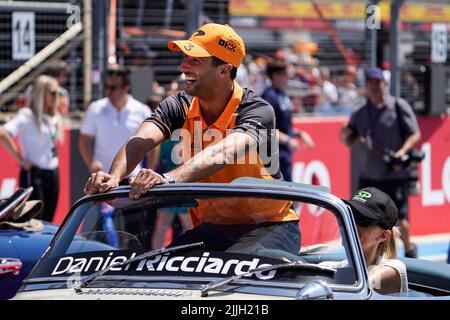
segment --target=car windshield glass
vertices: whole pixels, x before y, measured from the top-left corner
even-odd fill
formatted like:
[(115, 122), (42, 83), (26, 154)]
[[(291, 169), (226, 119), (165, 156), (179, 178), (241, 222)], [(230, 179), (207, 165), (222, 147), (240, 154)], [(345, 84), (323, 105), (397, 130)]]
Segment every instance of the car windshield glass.
[[(316, 204), (285, 199), (279, 195), (275, 198), (253, 194), (248, 196), (223, 193), (170, 192), (150, 194), (137, 200), (131, 200), (125, 192), (117, 196), (109, 195), (102, 198), (93, 198), (77, 205), (30, 276), (28, 281), (60, 281), (75, 276), (85, 279), (102, 269), (108, 268), (107, 272), (101, 274), (90, 286), (99, 286), (112, 279), (121, 286), (138, 286), (152, 282), (178, 279), (181, 284), (194, 283), (203, 285), (245, 273), (253, 269), (296, 261), (307, 264), (314, 264), (322, 268), (285, 268), (252, 273), (238, 280), (285, 283), (291, 285), (300, 284), (318, 278), (335, 285), (354, 285), (357, 278), (353, 265), (345, 229), (339, 212), (334, 209), (328, 209)], [(204, 247), (197, 247), (179, 252), (163, 253), (127, 264), (120, 263), (159, 248), (190, 244), (204, 241)], [(325, 268), (334, 268), (337, 272), (321, 272)]]

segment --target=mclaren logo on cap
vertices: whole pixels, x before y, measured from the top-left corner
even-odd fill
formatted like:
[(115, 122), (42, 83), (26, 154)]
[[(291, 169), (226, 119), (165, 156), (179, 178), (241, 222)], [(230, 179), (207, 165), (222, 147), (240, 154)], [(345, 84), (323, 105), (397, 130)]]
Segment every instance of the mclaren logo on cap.
[(198, 29), (194, 35), (195, 36), (204, 36), (205, 34), (205, 32), (203, 30), (199, 29), (199, 31)]
[(192, 44), (188, 43), (184, 45), (184, 48), (188, 51), (190, 51), (194, 46)]

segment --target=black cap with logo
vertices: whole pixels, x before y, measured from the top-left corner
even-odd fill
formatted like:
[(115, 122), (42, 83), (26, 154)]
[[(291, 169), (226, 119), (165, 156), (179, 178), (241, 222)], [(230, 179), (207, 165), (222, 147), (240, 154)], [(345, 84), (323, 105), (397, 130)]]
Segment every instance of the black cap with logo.
[(352, 209), (356, 223), (364, 227), (375, 224), (384, 229), (388, 230), (395, 226), (398, 216), (398, 210), (392, 199), (385, 193), (374, 187), (369, 187), (357, 191), (349, 201), (345, 201)]

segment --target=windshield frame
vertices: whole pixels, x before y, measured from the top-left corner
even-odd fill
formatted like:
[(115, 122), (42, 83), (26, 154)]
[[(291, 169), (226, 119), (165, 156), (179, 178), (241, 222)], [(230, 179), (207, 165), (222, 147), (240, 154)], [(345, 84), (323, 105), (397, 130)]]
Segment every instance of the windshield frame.
[[(184, 183), (159, 185), (148, 191), (143, 197), (174, 194), (182, 192), (187, 195), (191, 194), (196, 196), (221, 197), (263, 197), (273, 199), (305, 202), (318, 205), (332, 212), (340, 221), (340, 230), (345, 241), (345, 249), (348, 258), (355, 270), (357, 282), (353, 285), (344, 285), (330, 284), (331, 288), (346, 292), (361, 292), (365, 295), (370, 293), (367, 281), (368, 277), (367, 270), (364, 260), (361, 247), (354, 220), (349, 207), (339, 198), (329, 193), (326, 188), (285, 182), (278, 182), (274, 184), (250, 183)], [(106, 193), (83, 197), (73, 205), (46, 251), (29, 275), (24, 281), (24, 285), (41, 282), (46, 282), (50, 279), (43, 277), (34, 278), (33, 275), (39, 266), (42, 260), (46, 259), (57, 243), (70, 224), (74, 223), (74, 211), (81, 206), (92, 201), (106, 201), (118, 197), (128, 197), (129, 187), (125, 186), (117, 188)], [(265, 281), (263, 285), (277, 286), (277, 280)], [(252, 282), (256, 280), (240, 279), (232, 284)], [(278, 282), (281, 287), (285, 282)], [(296, 284), (300, 290), (300, 284)]]

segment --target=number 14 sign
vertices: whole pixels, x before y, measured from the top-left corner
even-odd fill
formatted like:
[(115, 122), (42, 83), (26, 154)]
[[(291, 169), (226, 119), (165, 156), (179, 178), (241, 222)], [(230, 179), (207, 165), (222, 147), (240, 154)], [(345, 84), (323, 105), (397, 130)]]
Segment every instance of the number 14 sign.
[(12, 12), (12, 60), (26, 60), (34, 56), (35, 52), (35, 12)]

